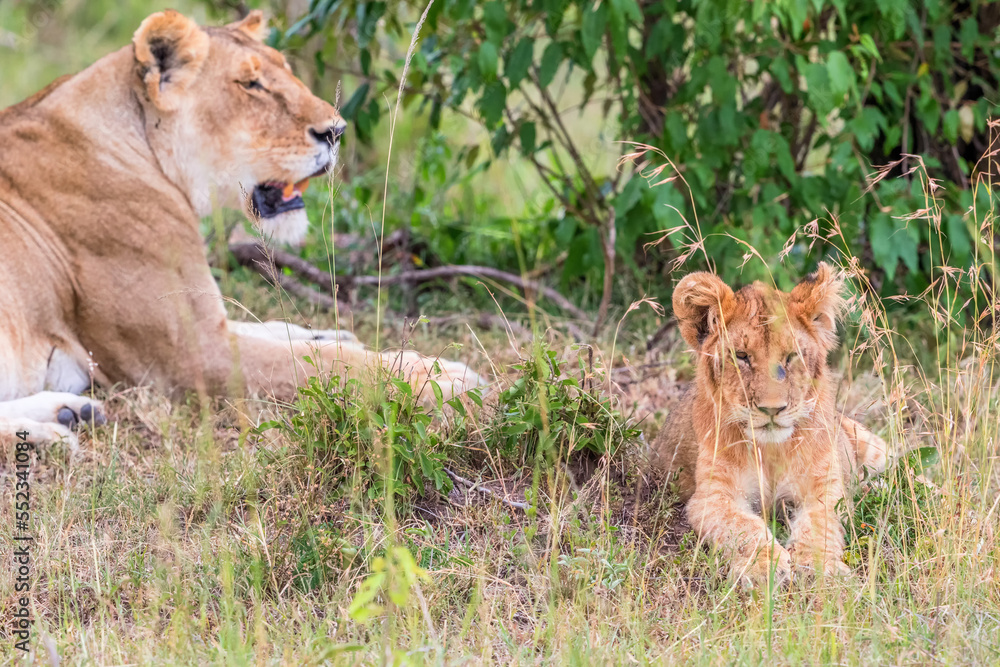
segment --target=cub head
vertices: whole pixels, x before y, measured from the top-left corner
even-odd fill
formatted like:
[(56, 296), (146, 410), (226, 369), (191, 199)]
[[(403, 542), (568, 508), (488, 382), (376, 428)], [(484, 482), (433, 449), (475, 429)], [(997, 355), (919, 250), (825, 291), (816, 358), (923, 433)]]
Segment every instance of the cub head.
[(147, 17), (135, 33), (133, 43), (136, 76), (132, 85), (143, 107), (147, 136), (163, 171), (188, 197), (197, 214), (203, 217), (219, 206), (243, 208), (252, 219), (259, 220), (262, 231), (280, 241), (295, 242), (302, 238), (308, 226), (301, 194), (311, 178), (322, 177), (334, 168), (346, 123), (333, 106), (313, 95), (292, 73), (282, 54), (262, 43), (268, 27), (259, 11), (252, 12), (242, 21), (219, 28), (204, 28), (170, 9)]
[(723, 424), (739, 426), (748, 440), (764, 444), (778, 444), (790, 438), (798, 425), (813, 413), (824, 387), (827, 355), (836, 344), (836, 323), (843, 306), (843, 278), (826, 263), (821, 263), (816, 272), (808, 276), (788, 294), (756, 282), (735, 292), (714, 274), (701, 272), (690, 274), (681, 280), (673, 293), (673, 309), (683, 336), (698, 354), (697, 379), (699, 386), (713, 396), (721, 408)]

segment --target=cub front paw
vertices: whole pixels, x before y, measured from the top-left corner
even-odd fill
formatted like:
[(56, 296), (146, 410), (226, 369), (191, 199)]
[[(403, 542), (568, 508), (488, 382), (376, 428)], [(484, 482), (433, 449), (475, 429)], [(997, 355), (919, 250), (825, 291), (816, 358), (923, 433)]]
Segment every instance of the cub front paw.
[(796, 574), (809, 578), (813, 578), (819, 575), (825, 578), (849, 577), (852, 573), (851, 569), (840, 559), (829, 554), (803, 553), (793, 550), (793, 564)]
[(766, 586), (770, 576), (776, 585), (784, 586), (790, 583), (792, 579), (792, 563), (790, 555), (787, 550), (779, 545), (775, 545), (770, 549), (760, 549), (749, 562), (739, 563), (734, 563), (732, 574), (744, 588), (756, 588)]

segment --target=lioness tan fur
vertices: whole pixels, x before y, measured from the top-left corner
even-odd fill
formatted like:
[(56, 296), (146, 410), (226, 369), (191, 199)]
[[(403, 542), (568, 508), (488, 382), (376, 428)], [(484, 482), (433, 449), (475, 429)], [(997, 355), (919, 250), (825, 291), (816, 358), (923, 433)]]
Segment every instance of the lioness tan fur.
[[(99, 415), (99, 406), (75, 395), (92, 383), (151, 383), (172, 390), (196, 390), (210, 394), (251, 392), (289, 400), (306, 377), (321, 371), (345, 374), (381, 365), (403, 370), (419, 388), (433, 372), (434, 360), (410, 352), (378, 355), (344, 336), (324, 343), (297, 329), (232, 327), (206, 260), (198, 220), (222, 205), (261, 214), (265, 233), (280, 240), (295, 240), (303, 235), (307, 223), (299, 196), (309, 177), (320, 177), (333, 169), (345, 123), (333, 106), (315, 96), (293, 75), (282, 54), (261, 43), (267, 28), (259, 12), (223, 28), (204, 28), (174, 11), (148, 16), (135, 33), (133, 42), (76, 75), (62, 78), (25, 101), (0, 113), (0, 434), (23, 428), (42, 438), (66, 435), (65, 427), (80, 418)], [(463, 364), (441, 361), (438, 379), (447, 394), (458, 393), (482, 381)], [(252, 202), (250, 195), (259, 191), (272, 194), (269, 206)]]
[[(673, 307), (683, 336), (697, 354), (696, 380), (652, 446), (652, 461), (659, 469), (678, 473), (677, 481), (689, 521), (699, 537), (718, 549), (730, 562), (732, 576), (749, 586), (766, 580), (772, 571), (779, 582), (790, 579), (794, 570), (810, 570), (830, 575), (848, 570), (843, 562), (844, 532), (837, 510), (848, 482), (864, 468), (877, 473), (886, 468), (887, 444), (865, 428), (838, 413), (827, 357), (836, 344), (836, 323), (842, 307), (843, 279), (828, 264), (824, 264), (787, 294), (757, 282), (735, 292), (714, 274), (699, 272), (684, 277), (674, 290)], [(776, 543), (761, 514), (783, 501), (794, 506), (787, 548)]]

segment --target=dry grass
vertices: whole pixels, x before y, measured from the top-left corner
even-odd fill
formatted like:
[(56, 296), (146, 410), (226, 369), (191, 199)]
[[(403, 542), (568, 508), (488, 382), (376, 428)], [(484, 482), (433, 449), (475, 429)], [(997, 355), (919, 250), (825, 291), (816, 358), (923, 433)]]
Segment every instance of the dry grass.
[[(989, 351), (968, 357), (926, 386), (917, 374), (902, 375), (907, 400), (921, 417), (893, 421), (893, 398), (871, 374), (852, 382), (844, 401), (871, 426), (900, 443), (935, 442), (943, 460), (927, 473), (941, 491), (914, 510), (916, 539), (905, 547), (884, 536), (898, 509), (886, 506), (883, 539), (853, 540), (858, 557), (851, 580), (752, 594), (731, 588), (714, 556), (697, 548), (664, 488), (636, 496), (641, 470), (637, 444), (616, 461), (518, 470), (503, 464), (474, 469), (459, 455), (464, 474), (512, 496), (534, 498), (527, 514), (480, 493), (429, 494), (391, 516), (347, 490), (323, 487), (301, 444), (250, 427), (281, 412), (272, 406), (247, 402), (199, 407), (171, 402), (147, 389), (112, 391), (106, 395), (113, 423), (82, 436), (78, 458), (59, 448), (41, 453), (33, 468), (36, 579), (33, 591), (35, 662), (45, 664), (51, 647), (68, 663), (267, 664), (373, 663), (422, 664), (616, 664), (655, 662), (817, 664), (899, 663), (991, 664), (1000, 659), (1000, 592), (997, 588), (997, 404), (1000, 394)], [(673, 341), (645, 355), (638, 339), (624, 336), (615, 343), (638, 369), (614, 376), (625, 399), (639, 398), (636, 416), (668, 408), (675, 390), (687, 377), (684, 346)], [(386, 607), (364, 622), (349, 610), (379, 556), (396, 545), (406, 548), (428, 577), (414, 579), (394, 604), (387, 594), (374, 599)], [(497, 333), (477, 336), (455, 329), (414, 335), (416, 346), (428, 350), (457, 338), (471, 351), (483, 344), (496, 363), (515, 357), (509, 342)], [(14, 598), (9, 578), (0, 589), (5, 627)], [(389, 560), (387, 580), (406, 581), (407, 564)], [(4, 487), (2, 531), (10, 532), (11, 486)], [(549, 337), (565, 357), (581, 353), (555, 331)], [(385, 340), (403, 332), (391, 319), (383, 323)], [(899, 488), (892, 502), (911, 502), (907, 488)], [(1, 644), (7, 661), (15, 657), (9, 638)], [(598, 350), (610, 355), (609, 339)]]
[[(309, 444), (253, 427), (289, 411), (258, 402), (174, 403), (148, 389), (111, 389), (105, 395), (112, 423), (82, 435), (77, 457), (63, 446), (42, 451), (33, 462), (32, 507), (34, 525), (33, 652), (24, 662), (82, 664), (674, 664), (997, 664), (1000, 660), (1000, 465), (1000, 382), (996, 331), (956, 331), (942, 315), (949, 280), (973, 277), (944, 269), (937, 290), (915, 297), (939, 343), (937, 366), (919, 367), (877, 299), (856, 300), (852, 320), (864, 324), (865, 337), (848, 336), (843, 407), (901, 448), (933, 444), (941, 461), (922, 474), (934, 485), (930, 493), (910, 469), (869, 488), (867, 527), (847, 516), (852, 578), (779, 590), (744, 592), (730, 585), (714, 555), (698, 547), (665, 487), (643, 488), (642, 443), (632, 442), (617, 457), (521, 467), (483, 455), (474, 437), (453, 443), (457, 472), (497, 492), (491, 496), (457, 488), (444, 498), (431, 492), (400, 507), (364, 500), (350, 485), (330, 486), (308, 453)], [(691, 374), (684, 347), (674, 336), (648, 353), (638, 331), (641, 314), (630, 314), (618, 333), (594, 342), (596, 373), (602, 387), (611, 366), (610, 392), (650, 436)], [(463, 348), (444, 352), (510, 382), (509, 365), (542, 345), (569, 359), (584, 353), (552, 321), (527, 307), (519, 319), (536, 341), (458, 327), (403, 329), (398, 319), (360, 312), (353, 325), (363, 340), (406, 341), (423, 352), (438, 353), (457, 340)], [(263, 319), (280, 315), (321, 328), (335, 325), (330, 316), (281, 298), (256, 283), (223, 277), (223, 289)], [(19, 660), (8, 631), (16, 598), (11, 577), (0, 579), (0, 653), (6, 663)], [(0, 535), (11, 545), (13, 488), (5, 483), (0, 501)], [(865, 284), (846, 239), (815, 239), (839, 246), (855, 285)], [(972, 211), (975, 220), (993, 248), (994, 211)], [(940, 212), (930, 206), (910, 223), (940, 227)], [(988, 252), (975, 265), (993, 280), (996, 259)], [(704, 247), (695, 221), (691, 222), (689, 256)], [(497, 496), (529, 500), (526, 513), (501, 502)], [(4, 450), (0, 472), (11, 478), (11, 456)]]
[[(1000, 383), (995, 330), (943, 333), (944, 323), (929, 325), (943, 342), (937, 367), (919, 367), (879, 301), (856, 298), (852, 320), (865, 326), (864, 337), (849, 326), (846, 346), (836, 361), (845, 377), (841, 405), (903, 450), (932, 444), (941, 460), (924, 472), (903, 467), (856, 496), (857, 511), (845, 513), (852, 578), (747, 593), (730, 585), (716, 556), (698, 547), (667, 487), (645, 485), (641, 442), (629, 442), (614, 458), (574, 457), (569, 464), (517, 463), (485, 455), (474, 432), (452, 442), (452, 464), (461, 475), (494, 491), (486, 495), (459, 485), (445, 497), (430, 491), (399, 506), (365, 499), (351, 484), (331, 485), (305, 443), (273, 431), (253, 432), (260, 422), (289, 415), (287, 409), (259, 402), (177, 403), (144, 388), (107, 391), (112, 424), (82, 435), (79, 455), (58, 447), (40, 453), (33, 467), (35, 650), (28, 662), (46, 664), (55, 653), (71, 664), (549, 664), (695, 663), (700, 664), (993, 664), (1000, 660), (1000, 494)], [(408, 328), (391, 314), (380, 321), (381, 338), (464, 359), (508, 386), (510, 364), (544, 347), (573, 363), (583, 354), (599, 385), (651, 436), (690, 375), (690, 359), (674, 332), (648, 352), (644, 334), (663, 322), (645, 310), (630, 314), (616, 331), (582, 349), (550, 319), (527, 308), (518, 320), (535, 338), (454, 325)], [(285, 299), (253, 282), (223, 277), (223, 288), (262, 318), (284, 316), (319, 327), (333, 326), (332, 316)], [(0, 584), (0, 620), (8, 627), (16, 596), (9, 577)], [(11, 538), (12, 486), (7, 484), (1, 500), (4, 538)], [(374, 317), (361, 310), (353, 323), (363, 340), (372, 336)], [(940, 290), (916, 297), (932, 314), (941, 310)], [(992, 212), (977, 211), (983, 222), (984, 235), (996, 226)], [(10, 636), (0, 646), (6, 661), (16, 659)], [(865, 276), (847, 256), (846, 265), (857, 285)], [(501, 497), (528, 501), (527, 512), (503, 503)]]

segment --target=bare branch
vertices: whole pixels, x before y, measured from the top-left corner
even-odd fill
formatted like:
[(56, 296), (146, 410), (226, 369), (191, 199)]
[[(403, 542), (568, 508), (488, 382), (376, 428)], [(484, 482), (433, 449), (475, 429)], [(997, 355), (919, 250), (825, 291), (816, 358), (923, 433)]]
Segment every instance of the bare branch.
[[(537, 281), (526, 279), (511, 273), (489, 267), (470, 265), (453, 265), (420, 270), (403, 271), (396, 274), (384, 276), (337, 276), (336, 287), (350, 290), (357, 287), (399, 284), (419, 283), (443, 278), (470, 277), (497, 281), (511, 284), (526, 292), (530, 291), (543, 295), (573, 317), (585, 321), (589, 320), (588, 315), (557, 291)], [(256, 266), (269, 264), (268, 257), (272, 258), (274, 266), (289, 269), (301, 277), (332, 293), (334, 285), (329, 274), (322, 271), (310, 263), (290, 253), (277, 249), (264, 249), (258, 242), (232, 244), (230, 248), (239, 263), (261, 271)], [(287, 278), (278, 274), (278, 279)], [(262, 272), (267, 278), (271, 276)]]
[(444, 468), (445, 473), (456, 483), (466, 487), (470, 491), (477, 491), (485, 495), (490, 496), (511, 507), (525, 511), (529, 510), (529, 505), (526, 503), (510, 500), (488, 488), (479, 486), (478, 484), (459, 476), (447, 468)]

